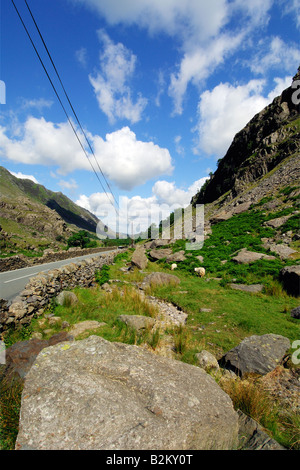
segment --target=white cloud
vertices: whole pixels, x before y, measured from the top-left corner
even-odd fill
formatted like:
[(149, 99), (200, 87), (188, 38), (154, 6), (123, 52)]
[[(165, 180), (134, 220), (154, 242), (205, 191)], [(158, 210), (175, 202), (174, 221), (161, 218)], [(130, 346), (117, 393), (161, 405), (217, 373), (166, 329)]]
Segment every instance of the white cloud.
[(246, 85), (235, 87), (227, 83), (216, 86), (211, 92), (207, 90), (201, 95), (198, 108), (199, 114), (199, 122), (195, 130), (197, 130), (199, 139), (197, 149), (203, 151), (209, 155), (214, 155), (220, 157), (224, 156), (235, 134), (244, 127), (251, 118), (268, 104), (268, 100), (262, 97), (261, 93), (264, 82), (263, 80), (252, 80)]
[(173, 207), (186, 207), (190, 203), (191, 199), (198, 191), (205, 182), (208, 177), (204, 177), (196, 181), (186, 190), (177, 188), (175, 182), (158, 181), (153, 185), (152, 191), (155, 196), (157, 200), (160, 204), (166, 204)]
[(260, 41), (260, 52), (250, 64), (250, 67), (253, 72), (261, 74), (265, 74), (267, 70), (274, 69), (283, 70), (286, 72), (294, 73), (297, 65), (300, 61), (300, 49), (296, 46), (286, 44), (278, 35), (270, 41)]
[(283, 4), (284, 8), (284, 14), (289, 14), (293, 17), (292, 18), (296, 24), (297, 28), (300, 29), (300, 1), (298, 0), (281, 0), (281, 4)]
[[(183, 104), (187, 88), (190, 83), (200, 87), (208, 77), (212, 75), (218, 66), (227, 58), (234, 53), (241, 44), (257, 36), (258, 28), (262, 28), (268, 24), (270, 10), (275, 0), (253, 0), (249, 1), (239, 0), (188, 0), (129, 0), (125, 2), (121, 0), (73, 0), (74, 3), (80, 3), (95, 10), (111, 25), (123, 24), (127, 26), (136, 25), (147, 30), (150, 35), (162, 32), (176, 39), (181, 56), (179, 61), (170, 77), (170, 83), (168, 92), (174, 103), (174, 114), (181, 114), (183, 110)], [(111, 97), (107, 90), (103, 90), (106, 95), (103, 99), (107, 102)]]
[(37, 184), (39, 184), (39, 183), (36, 178), (32, 175), (27, 175), (20, 172), (16, 173), (10, 170), (8, 170), (11, 174), (17, 178), (22, 179), (28, 179), (32, 181)]
[(131, 234), (131, 229), (135, 233), (146, 230), (153, 222), (158, 226), (160, 221), (167, 218), (174, 210), (180, 207), (187, 207), (190, 203), (191, 198), (197, 193), (208, 177), (204, 177), (191, 184), (187, 190), (177, 188), (174, 182), (170, 183), (166, 181), (157, 181), (152, 188), (152, 196), (145, 198), (137, 195), (130, 198), (126, 196), (120, 196), (118, 203), (119, 209), (117, 214), (114, 208), (109, 202), (106, 193), (95, 193), (88, 196), (82, 194), (76, 203), (93, 213), (105, 224), (113, 230)]
[(189, 83), (191, 82), (196, 85), (198, 85), (210, 76), (217, 66), (221, 64), (227, 55), (237, 48), (237, 47), (241, 42), (244, 35), (240, 34), (235, 37), (223, 35), (210, 43), (210, 44), (203, 47), (198, 46), (193, 50), (186, 53), (185, 54), (181, 62), (178, 73), (171, 74), (171, 80), (169, 88), (169, 95), (174, 99), (174, 114), (181, 114), (183, 110), (183, 100)]
[(66, 174), (71, 172), (76, 169), (90, 169), (89, 164), (68, 122), (64, 123), (55, 124), (42, 118), (29, 117), (24, 124), (18, 124), (18, 133), (13, 137), (9, 138), (6, 134), (8, 133), (8, 129), (0, 126), (0, 154), (6, 159), (16, 162), (27, 164), (58, 165), (60, 174)]
[[(55, 124), (47, 121), (43, 118), (39, 119), (30, 116), (24, 124), (18, 123), (18, 132), (12, 137), (8, 137), (8, 129), (0, 126), (0, 154), (4, 159), (25, 164), (39, 164), (47, 166), (58, 166), (57, 174), (65, 175), (76, 170), (82, 170), (93, 171), (91, 166), (69, 124), (65, 123)], [(99, 136), (89, 135), (89, 139), (93, 146), (97, 160), (103, 172), (109, 180), (114, 182), (120, 188), (128, 190), (143, 184), (147, 181), (164, 174), (170, 175), (173, 170), (172, 161), (169, 151), (156, 145), (152, 142), (139, 141), (134, 133), (127, 126), (121, 129), (106, 135), (105, 140)], [(91, 158), (91, 162), (96, 170), (97, 168), (95, 161)], [(78, 132), (79, 137), (83, 143), (85, 138)]]
[(197, 144), (194, 150), (196, 154), (201, 151), (209, 155), (213, 155), (217, 157), (223, 157), (230, 145), (236, 133), (240, 131), (250, 120), (253, 116), (259, 112), (265, 107), (286, 88), (291, 84), (292, 77), (274, 78), (276, 85), (274, 89), (270, 91), (266, 98), (263, 95), (263, 89), (266, 84), (264, 79), (248, 81), (249, 83), (235, 87), (227, 83), (222, 83), (217, 86), (211, 91), (208, 90), (201, 94), (198, 107), (199, 119), (198, 123), (194, 130), (197, 134)]
[(58, 184), (62, 189), (66, 190), (70, 190), (70, 191), (74, 190), (78, 188), (78, 186), (75, 180), (73, 179), (69, 180), (71, 181), (60, 180)]
[(146, 28), (150, 34), (163, 31), (168, 34), (174, 36), (184, 36), (189, 29), (189, 34), (196, 34), (202, 36), (213, 35), (217, 33), (224, 22), (227, 10), (227, 4), (226, 0), (210, 0), (209, 4), (206, 0), (127, 0), (126, 2), (122, 0), (73, 0), (73, 3), (81, 3), (96, 10), (102, 17), (103, 15), (109, 24), (114, 25), (121, 23), (128, 25), (136, 24), (140, 27)]
[(75, 52), (75, 56), (78, 61), (81, 65), (81, 66), (85, 68), (87, 65), (87, 49), (83, 47), (80, 48), (80, 49)]
[(22, 108), (26, 110), (32, 108), (36, 109), (40, 112), (45, 108), (49, 108), (52, 106), (53, 102), (52, 100), (47, 100), (43, 98), (39, 98), (41, 99), (33, 99), (31, 100), (27, 99), (23, 99), (22, 102)]
[(100, 71), (94, 75), (90, 75), (89, 79), (94, 89), (100, 109), (106, 114), (112, 124), (118, 119), (126, 119), (133, 123), (138, 122), (147, 104), (147, 100), (140, 95), (134, 103), (129, 83), (134, 74), (136, 63), (136, 56), (121, 43), (115, 44), (103, 30), (99, 30), (98, 33), (99, 38), (104, 47), (104, 51), (100, 55)]
[(130, 190), (134, 187), (142, 185), (147, 181), (162, 174), (171, 174), (173, 168), (170, 154), (168, 150), (160, 147), (152, 142), (145, 142), (137, 140), (136, 135), (127, 126), (117, 131), (106, 135), (106, 141), (98, 136), (94, 138), (94, 148), (100, 165), (110, 180), (116, 183), (120, 189)]

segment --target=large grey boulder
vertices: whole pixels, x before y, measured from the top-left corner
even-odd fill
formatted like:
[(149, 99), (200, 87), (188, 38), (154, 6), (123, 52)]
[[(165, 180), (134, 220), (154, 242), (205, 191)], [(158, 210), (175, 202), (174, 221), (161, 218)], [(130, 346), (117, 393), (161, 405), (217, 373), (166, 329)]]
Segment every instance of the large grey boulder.
[(221, 365), (228, 369), (232, 370), (239, 375), (243, 376), (248, 373), (255, 373), (260, 375), (264, 375), (272, 371), (279, 365), (288, 349), (290, 348), (290, 340), (287, 338), (280, 335), (270, 334), (266, 334), (261, 336), (255, 336), (247, 337), (236, 347), (226, 353), (220, 361)]
[(147, 329), (151, 329), (154, 326), (155, 322), (154, 318), (141, 315), (119, 315), (118, 320), (124, 323), (128, 326), (138, 331), (142, 331)]
[(162, 248), (164, 249), (152, 249), (150, 252), (150, 257), (154, 260), (161, 260), (165, 258), (167, 262), (180, 262), (185, 260), (186, 259), (184, 250), (183, 250), (173, 253), (172, 249), (166, 248)]
[(166, 285), (177, 285), (180, 283), (180, 279), (177, 276), (162, 272), (155, 272), (146, 276), (141, 284), (142, 289), (143, 288), (159, 286)]
[(275, 257), (271, 255), (267, 255), (263, 253), (261, 253), (249, 251), (245, 248), (243, 248), (237, 255), (232, 258), (232, 262), (233, 261), (239, 264), (247, 264), (255, 262), (261, 259), (268, 260), (272, 260), (276, 259)]
[(22, 397), (19, 430), (15, 449), (56, 450), (164, 450), (231, 449), (236, 447), (238, 436), (238, 416), (229, 397), (208, 374), (198, 367), (156, 355), (140, 347), (118, 343), (111, 343), (99, 337), (90, 336), (87, 340), (67, 342), (46, 349), (41, 352), (27, 375)]
[(148, 259), (145, 253), (145, 248), (142, 246), (138, 246), (140, 247), (137, 247), (132, 256), (131, 263), (132, 265), (137, 267), (138, 269), (142, 270), (146, 268), (148, 261)]

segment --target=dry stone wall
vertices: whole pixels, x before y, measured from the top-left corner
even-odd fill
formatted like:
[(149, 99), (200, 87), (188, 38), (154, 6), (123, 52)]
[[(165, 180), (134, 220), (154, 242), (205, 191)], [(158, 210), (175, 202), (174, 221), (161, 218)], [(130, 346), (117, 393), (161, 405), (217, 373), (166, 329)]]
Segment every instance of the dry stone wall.
[(31, 266), (38, 264), (44, 264), (46, 263), (68, 259), (95, 253), (100, 253), (104, 251), (115, 250), (115, 248), (109, 248), (105, 247), (101, 248), (97, 247), (98, 248), (86, 248), (88, 249), (71, 248), (67, 251), (61, 251), (55, 252), (50, 250), (46, 250), (43, 257), (29, 258), (21, 254), (6, 258), (0, 259), (0, 272), (4, 272), (23, 268)]
[(115, 257), (119, 250), (115, 250), (108, 253), (98, 254), (100, 255), (75, 263), (71, 263), (58, 269), (51, 270), (47, 273), (42, 273), (30, 279), (24, 290), (13, 301), (10, 305), (1, 298), (0, 305), (0, 336), (3, 331), (9, 327), (13, 326), (29, 324), (33, 316), (38, 316), (42, 315), (52, 299), (58, 295), (62, 290), (70, 290), (76, 287), (91, 287), (95, 282), (95, 271), (99, 269), (105, 264), (112, 264)]

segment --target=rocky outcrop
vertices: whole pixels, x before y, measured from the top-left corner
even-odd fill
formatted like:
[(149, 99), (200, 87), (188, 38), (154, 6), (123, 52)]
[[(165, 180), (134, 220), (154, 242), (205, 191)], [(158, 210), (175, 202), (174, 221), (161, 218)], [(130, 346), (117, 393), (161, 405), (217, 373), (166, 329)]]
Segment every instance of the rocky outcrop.
[[(267, 174), (288, 157), (299, 154), (300, 146), (299, 121), (300, 105), (293, 102), (292, 97), (295, 89), (289, 87), (269, 105), (251, 119), (249, 123), (236, 135), (224, 158), (220, 160), (216, 171), (211, 178), (192, 199), (192, 205), (211, 203), (229, 191), (227, 198), (235, 198), (244, 191), (246, 187), (252, 184)], [(298, 79), (299, 74), (293, 78)]]
[(244, 248), (237, 255), (232, 258), (232, 262), (233, 261), (239, 264), (247, 264), (252, 263), (261, 259), (269, 260), (276, 259), (275, 257), (271, 255), (267, 255), (263, 253), (259, 253), (250, 251)]
[(234, 348), (224, 355), (220, 362), (223, 367), (231, 370), (241, 376), (243, 376), (248, 373), (253, 373), (261, 375), (265, 375), (275, 368), (280, 362), (290, 347), (290, 340), (282, 336), (273, 334), (265, 334), (267, 335), (246, 337), (238, 346)]
[(156, 355), (139, 347), (117, 343), (111, 343), (99, 337), (92, 336), (85, 340), (62, 343), (45, 349), (41, 352), (27, 375), (22, 397), (19, 431), (15, 449), (55, 450), (169, 450), (234, 449), (237, 444), (238, 432), (238, 416), (229, 397), (208, 374), (198, 367)]

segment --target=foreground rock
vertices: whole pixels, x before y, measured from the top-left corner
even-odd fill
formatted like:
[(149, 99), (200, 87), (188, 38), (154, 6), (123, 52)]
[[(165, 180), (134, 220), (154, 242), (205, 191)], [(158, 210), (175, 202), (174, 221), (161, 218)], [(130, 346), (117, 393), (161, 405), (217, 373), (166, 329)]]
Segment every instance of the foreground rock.
[(238, 412), (239, 416), (239, 447), (243, 450), (284, 450), (286, 449), (268, 435), (265, 433), (263, 429), (256, 421), (251, 418), (247, 416), (239, 410)]
[(254, 373), (264, 375), (277, 367), (282, 360), (285, 354), (290, 347), (290, 340), (282, 336), (273, 334), (266, 334), (261, 336), (253, 336), (245, 338), (238, 346), (234, 348), (224, 355), (220, 362), (225, 367), (233, 371), (239, 375), (243, 376), (248, 373)]
[(0, 380), (7, 380), (5, 381), (16, 379), (24, 380), (31, 367), (40, 351), (45, 348), (59, 343), (72, 340), (72, 336), (66, 332), (61, 332), (54, 335), (48, 340), (44, 340), (34, 339), (18, 342), (13, 345), (6, 350), (6, 362), (2, 369), (2, 373), (0, 373)]
[(238, 436), (238, 415), (234, 410), (230, 398), (216, 383), (211, 377), (200, 368), (170, 359), (161, 357), (135, 346), (109, 342), (100, 337), (92, 336), (83, 341), (67, 342), (43, 350), (28, 373), (22, 397), (19, 432), (16, 443), (16, 449), (83, 450), (154, 450), (231, 449), (236, 447)]

